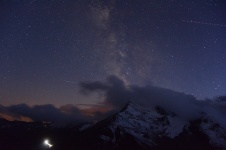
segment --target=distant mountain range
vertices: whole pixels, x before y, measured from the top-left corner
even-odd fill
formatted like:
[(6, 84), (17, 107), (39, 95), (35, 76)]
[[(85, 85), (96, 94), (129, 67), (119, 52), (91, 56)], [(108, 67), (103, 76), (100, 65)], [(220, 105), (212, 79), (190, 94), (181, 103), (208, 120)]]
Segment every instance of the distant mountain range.
[(50, 123), (36, 122), (30, 122), (30, 123), (15, 121), (11, 122), (3, 119), (0, 120), (0, 150), (27, 149), (49, 149), (42, 144), (42, 140), (45, 138), (52, 140), (54, 146), (50, 149), (71, 149), (90, 150), (88, 149), (107, 150), (155, 150), (177, 149), (190, 150), (222, 150), (226, 149), (226, 128), (217, 122), (214, 118), (203, 112), (201, 113), (201, 117), (189, 121), (173, 113), (169, 113), (159, 106), (151, 107), (147, 108), (130, 102), (119, 112), (93, 125), (87, 123), (81, 124), (72, 124), (65, 126), (57, 127)]

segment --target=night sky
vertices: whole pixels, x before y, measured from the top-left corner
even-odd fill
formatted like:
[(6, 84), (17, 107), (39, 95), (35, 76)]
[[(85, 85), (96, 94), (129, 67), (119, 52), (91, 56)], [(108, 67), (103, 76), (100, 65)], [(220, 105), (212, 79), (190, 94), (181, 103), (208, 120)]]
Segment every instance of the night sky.
[(100, 95), (94, 93), (87, 96), (81, 95), (79, 83), (90, 81), (103, 81), (111, 75), (118, 77), (127, 85), (145, 86), (149, 84), (193, 95), (198, 99), (210, 98), (226, 94), (226, 4), (225, 0), (136, 0), (132, 1), (127, 0), (6, 0), (0, 0), (0, 104), (5, 105), (10, 105), (24, 103), (31, 105), (51, 104), (58, 106), (69, 104), (95, 104), (101, 101)]

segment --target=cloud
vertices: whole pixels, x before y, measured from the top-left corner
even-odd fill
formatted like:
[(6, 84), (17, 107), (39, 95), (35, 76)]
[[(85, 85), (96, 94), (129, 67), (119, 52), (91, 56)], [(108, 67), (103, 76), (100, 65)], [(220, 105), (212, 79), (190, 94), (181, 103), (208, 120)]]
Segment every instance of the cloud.
[(7, 110), (4, 106), (0, 106), (0, 118), (7, 119), (5, 120), (12, 121), (18, 121), (29, 122), (33, 122), (33, 120), (31, 118), (24, 116), (13, 113)]
[(69, 123), (81, 122), (94, 121), (98, 121), (102, 119), (107, 117), (116, 112), (111, 111), (112, 109), (110, 105), (102, 104), (92, 105), (94, 104), (79, 104), (87, 106), (84, 108), (80, 108), (75, 105), (69, 104), (61, 106), (57, 108), (53, 105), (49, 104), (43, 105), (39, 105), (29, 106), (25, 104), (17, 104), (19, 105), (4, 106), (0, 106), (0, 118), (3, 118), (9, 121), (22, 121), (27, 122), (38, 121), (42, 121), (58, 123), (62, 124)]
[(0, 113), (0, 118), (1, 118), (5, 119), (9, 121), (16, 121), (29, 122), (33, 122), (33, 120), (31, 118), (19, 115), (13, 114)]
[(61, 123), (62, 122), (66, 123), (70, 122), (74, 122), (83, 121), (85, 120), (84, 116), (80, 113), (80, 110), (76, 107), (75, 106), (73, 107), (71, 106), (69, 110), (68, 105), (64, 106), (61, 106), (59, 109), (54, 106), (50, 104), (44, 105), (36, 105), (31, 107), (25, 104), (17, 104), (19, 105), (14, 105), (6, 107), (5, 108), (9, 111), (13, 113), (31, 118), (35, 121), (45, 121)]
[(21, 104), (9, 106), (0, 106), (0, 117), (4, 118), (11, 121), (17, 120), (20, 121), (46, 121), (64, 123), (74, 122), (89, 121), (97, 121), (105, 118), (119, 111), (124, 105), (130, 101), (147, 107), (152, 107), (159, 106), (163, 108), (170, 113), (174, 113), (178, 116), (187, 120), (191, 120), (200, 117), (202, 111), (208, 114), (218, 122), (222, 122), (226, 125), (225, 117), (226, 115), (226, 105), (225, 96), (217, 97), (215, 101), (211, 100), (202, 101), (198, 100), (193, 96), (167, 89), (150, 85), (143, 86), (131, 85), (127, 85), (124, 81), (120, 79), (116, 76), (109, 76), (105, 82), (96, 81), (92, 82), (84, 82), (80, 83), (81, 92), (83, 95), (87, 95), (93, 92), (100, 92), (103, 99), (104, 100), (96, 104), (82, 104), (76, 105), (68, 104), (57, 108), (51, 104), (41, 105), (29, 106), (25, 104)]
[(124, 82), (117, 77), (115, 76), (110, 76), (105, 83), (101, 82), (88, 82), (84, 83), (84, 82), (80, 84), (82, 90), (81, 91), (86, 94), (90, 92), (103, 91), (104, 93), (104, 99), (103, 103), (105, 104), (112, 105), (113, 108), (118, 109), (120, 108), (128, 102), (130, 101), (146, 106), (154, 107), (158, 105), (165, 109), (167, 111), (176, 113), (177, 115), (186, 119), (194, 119), (194, 118), (199, 116), (200, 114), (200, 102), (196, 100), (195, 96), (189, 95), (160, 87), (156, 87), (152, 85), (148, 85), (143, 87), (135, 86), (136, 85), (125, 86)]
[(217, 99), (218, 102), (222, 102), (226, 103), (226, 95), (222, 96), (218, 96)]
[(225, 120), (226, 114), (226, 96), (218, 96), (216, 99), (212, 100), (208, 100), (202, 103), (206, 104), (204, 105), (203, 106), (203, 110), (210, 116), (219, 123), (220, 123), (224, 126), (226, 127), (226, 118)]
[(105, 99), (104, 103), (106, 104), (110, 104), (116, 107), (120, 107), (125, 104), (129, 101), (130, 101), (130, 95), (131, 93), (127, 91), (126, 86), (125, 88), (124, 82), (115, 76), (111, 76), (107, 78), (107, 83), (95, 82), (84, 83), (80, 83), (81, 90), (83, 94), (87, 94), (90, 92), (100, 91), (104, 91), (105, 93)]

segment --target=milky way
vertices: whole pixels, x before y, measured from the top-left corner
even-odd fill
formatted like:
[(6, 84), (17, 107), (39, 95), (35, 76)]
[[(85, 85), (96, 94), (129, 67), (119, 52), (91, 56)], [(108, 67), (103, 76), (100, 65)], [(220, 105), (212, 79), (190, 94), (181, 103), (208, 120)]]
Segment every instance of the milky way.
[(76, 0), (58, 0), (54, 1), (32, 0), (26, 0), (22, 2), (13, 0), (9, 1), (0, 1), (0, 90), (0, 98), (1, 104), (6, 105), (25, 103), (30, 105), (50, 103), (58, 106), (65, 104), (95, 104), (103, 99), (96, 94), (85, 97), (80, 93), (79, 83), (86, 81), (104, 81), (109, 75), (114, 75), (123, 80), (126, 85), (144, 86), (149, 84), (193, 95), (199, 99), (211, 98), (220, 95), (225, 95), (226, 79), (226, 27), (226, 4), (224, 0), (178, 1), (161, 1), (157, 0), (131, 1), (123, 0), (98, 1), (86, 0), (82, 1)]

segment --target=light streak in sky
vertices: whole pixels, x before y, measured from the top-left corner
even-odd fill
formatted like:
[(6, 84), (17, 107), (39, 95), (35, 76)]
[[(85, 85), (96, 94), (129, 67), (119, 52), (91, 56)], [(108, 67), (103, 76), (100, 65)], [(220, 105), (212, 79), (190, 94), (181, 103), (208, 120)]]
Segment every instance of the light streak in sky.
[(28, 6), (37, 1), (38, 0), (33, 0), (26, 6)]
[(226, 27), (226, 23), (225, 25), (223, 24), (218, 24), (205, 22), (196, 21), (190, 20), (191, 21), (185, 20), (182, 21), (184, 22), (197, 24), (201, 24), (206, 25), (215, 26)]
[(79, 82), (77, 82), (67, 80), (63, 80), (64, 82), (71, 83), (75, 84)]

